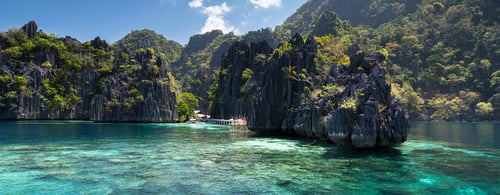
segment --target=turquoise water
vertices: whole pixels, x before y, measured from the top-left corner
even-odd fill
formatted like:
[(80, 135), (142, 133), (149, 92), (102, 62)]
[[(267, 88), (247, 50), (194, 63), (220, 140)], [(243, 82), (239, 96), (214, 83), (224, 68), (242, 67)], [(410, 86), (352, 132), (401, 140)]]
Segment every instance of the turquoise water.
[(255, 136), (249, 131), (230, 129), (226, 127), (200, 124), (110, 124), (75, 121), (0, 121), (0, 194), (197, 194), (344, 194), (348, 193), (371, 194), (425, 194), (429, 193), (444, 194), (500, 194), (500, 152), (499, 145), (500, 123), (412, 123), (410, 140), (397, 147), (378, 151), (345, 149), (325, 144), (311, 145), (312, 140), (295, 138), (261, 137)]

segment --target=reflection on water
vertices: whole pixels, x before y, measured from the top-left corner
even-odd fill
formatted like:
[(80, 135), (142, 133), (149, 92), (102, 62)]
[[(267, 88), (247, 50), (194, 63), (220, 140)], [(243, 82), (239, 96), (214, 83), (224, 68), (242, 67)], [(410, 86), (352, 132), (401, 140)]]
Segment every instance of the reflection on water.
[(457, 143), (466, 144), (472, 146), (479, 146), (492, 147), (500, 150), (500, 122), (492, 123), (459, 123), (437, 122), (411, 122), (412, 131), (410, 132), (410, 136), (417, 139), (432, 140), (436, 140)]
[(221, 126), (198, 124), (99, 124), (84, 122), (59, 122), (45, 121), (7, 122), (0, 122), (0, 194), (70, 194), (74, 193), (97, 194), (142, 194), (146, 193), (191, 194), (344, 194), (348, 193), (377, 194), (437, 193), (442, 194), (496, 194), (500, 192), (499, 182), (500, 169), (499, 152), (494, 142), (489, 141), (498, 131), (495, 125), (488, 130), (476, 130), (476, 137), (468, 139), (455, 131), (467, 133), (460, 125), (435, 123), (422, 123), (412, 124), (412, 136), (409, 141), (397, 147), (380, 150), (356, 150), (336, 147), (322, 143), (310, 146), (311, 140), (273, 137), (254, 137), (250, 131), (231, 129)]

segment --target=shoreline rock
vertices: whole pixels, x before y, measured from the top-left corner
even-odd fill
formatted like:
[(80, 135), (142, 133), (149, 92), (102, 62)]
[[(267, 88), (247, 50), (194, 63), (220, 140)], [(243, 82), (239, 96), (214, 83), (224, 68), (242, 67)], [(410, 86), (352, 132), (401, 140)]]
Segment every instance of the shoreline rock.
[[(360, 148), (367, 148), (391, 146), (406, 141), (409, 129), (409, 125), (402, 107), (397, 100), (390, 96), (390, 88), (385, 79), (385, 73), (379, 64), (386, 59), (382, 53), (364, 54), (355, 47), (350, 50), (350, 62), (349, 66), (336, 64), (326, 65), (330, 71), (326, 74), (322, 74), (315, 59), (317, 51), (317, 43), (311, 38), (304, 41), (300, 35), (295, 35), (289, 43), (292, 48), (282, 53), (273, 52), (267, 42), (253, 43), (240, 42), (236, 43), (228, 50), (222, 63), (223, 72), (220, 76), (215, 104), (211, 114), (215, 118), (245, 117), (247, 121), (247, 127), (254, 132), (270, 134), (293, 134), (305, 137), (332, 141), (338, 145)], [(243, 72), (249, 68), (253, 73), (252, 78), (248, 80), (243, 79)], [(293, 74), (286, 71), (293, 71), (298, 72)], [(296, 74), (302, 74), (299, 78)]]

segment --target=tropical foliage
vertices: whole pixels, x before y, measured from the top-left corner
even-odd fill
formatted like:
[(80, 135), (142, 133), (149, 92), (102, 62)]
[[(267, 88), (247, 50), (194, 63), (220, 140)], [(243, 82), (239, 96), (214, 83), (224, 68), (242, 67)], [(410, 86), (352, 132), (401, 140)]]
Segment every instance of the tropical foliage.
[[(413, 118), (439, 120), (467, 120), (472, 121), (499, 118), (498, 100), (500, 89), (500, 38), (500, 27), (498, 23), (500, 17), (499, 2), (491, 0), (425, 0), (421, 1), (381, 0), (373, 1), (363, 0), (355, 4), (342, 0), (318, 1), (312, 0), (304, 5), (281, 26), (277, 28), (276, 33), (287, 34), (299, 32), (306, 36), (312, 35), (317, 36), (326, 35), (331, 36), (330, 40), (346, 40), (330, 44), (324, 44), (326, 37), (316, 37), (321, 46), (317, 56), (328, 61), (334, 61), (334, 51), (342, 51), (336, 48), (357, 45), (365, 52), (380, 52), (388, 58), (385, 65), (395, 96), (399, 97)], [(335, 17), (332, 10), (341, 18), (346, 19), (357, 26), (351, 26)], [(352, 10), (341, 9), (350, 7)]]
[(179, 116), (179, 121), (185, 121), (189, 119), (191, 117), (195, 117), (195, 109), (199, 107), (198, 99), (196, 96), (191, 93), (187, 92), (182, 92), (177, 101), (177, 104)]
[[(101, 78), (96, 84), (81, 79), (94, 74), (102, 78), (114, 73), (123, 74), (130, 78), (123, 84), (128, 94), (123, 97), (116, 97), (116, 104), (130, 104), (144, 100), (146, 94), (138, 93), (139, 85), (148, 81), (159, 81), (168, 83), (172, 90), (183, 100), (183, 92), (190, 92), (199, 102), (199, 108), (206, 111), (211, 103), (219, 79), (229, 73), (220, 67), (222, 61), (231, 44), (237, 41), (243, 41), (268, 44), (275, 55), (281, 55), (293, 49), (288, 41), (296, 32), (318, 44), (315, 62), (319, 72), (315, 79), (327, 74), (331, 65), (348, 65), (352, 47), (367, 53), (377, 52), (386, 58), (384, 64), (394, 97), (398, 97), (412, 118), (430, 120), (466, 120), (471, 121), (500, 119), (500, 24), (500, 0), (360, 0), (355, 3), (349, 0), (309, 0), (280, 26), (252, 31), (241, 37), (233, 34), (224, 34), (218, 30), (199, 35), (194, 35), (185, 47), (149, 30), (134, 31), (122, 39), (110, 45), (99, 38), (82, 43), (71, 37), (58, 38), (54, 35), (36, 30), (36, 24), (30, 22), (32, 28), (14, 28), (0, 34), (0, 66), (9, 66), (0, 70), (0, 109), (19, 102), (18, 96), (39, 94), (48, 111), (56, 113), (61, 110), (73, 109), (99, 90), (83, 92), (79, 89), (95, 85), (102, 86), (111, 82)], [(20, 70), (33, 65), (50, 72), (51, 76), (35, 82)], [(289, 75), (298, 80), (307, 81), (311, 75), (303, 75), (303, 70), (289, 70)], [(266, 62), (271, 56), (257, 53), (255, 61)], [(243, 74), (245, 83), (252, 79), (253, 72), (245, 70)], [(185, 109), (184, 117), (190, 117), (190, 109)], [(325, 85), (327, 91), (334, 88)]]

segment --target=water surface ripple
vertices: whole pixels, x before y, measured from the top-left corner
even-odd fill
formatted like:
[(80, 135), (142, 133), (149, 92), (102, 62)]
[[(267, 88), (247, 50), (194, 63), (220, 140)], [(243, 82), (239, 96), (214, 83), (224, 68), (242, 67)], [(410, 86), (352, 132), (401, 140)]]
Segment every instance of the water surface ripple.
[[(1, 121), (0, 126), (0, 194), (142, 194), (146, 193), (161, 194), (343, 194), (347, 193), (380, 194), (395, 193), (399, 194), (426, 193), (451, 194), (500, 194), (500, 164), (498, 144), (487, 140), (500, 134), (498, 123), (489, 123), (493, 128), (474, 129), (476, 143), (452, 139), (464, 129), (437, 123), (412, 123), (412, 136), (409, 141), (397, 147), (380, 150), (353, 150), (325, 144), (310, 145), (312, 140), (254, 136), (248, 131), (231, 129), (226, 127), (201, 124), (190, 125), (180, 124), (111, 124), (76, 121)], [(445, 139), (437, 131), (449, 134)], [(438, 135), (429, 135), (429, 131)]]

